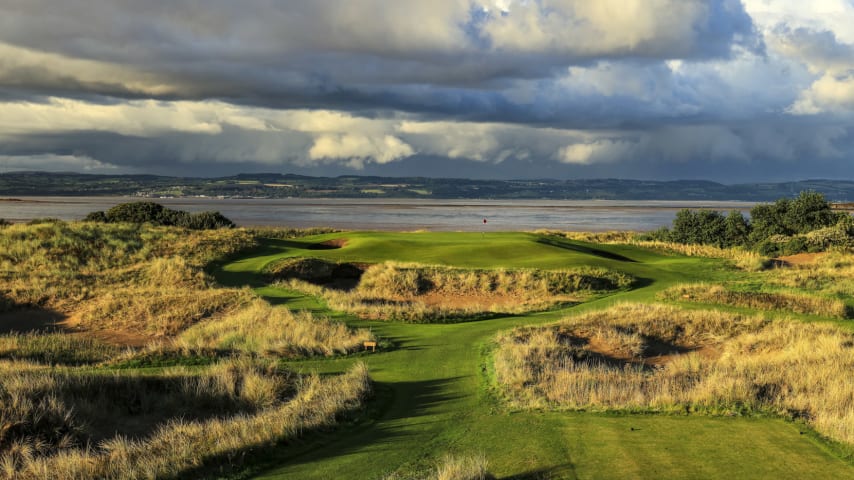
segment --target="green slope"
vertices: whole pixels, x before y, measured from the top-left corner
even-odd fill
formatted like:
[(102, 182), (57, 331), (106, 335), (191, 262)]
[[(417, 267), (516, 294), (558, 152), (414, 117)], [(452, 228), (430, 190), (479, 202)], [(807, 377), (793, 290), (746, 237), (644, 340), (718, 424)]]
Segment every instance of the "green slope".
[[(594, 264), (623, 271), (642, 279), (638, 289), (601, 298), (564, 310), (451, 325), (418, 325), (358, 321), (336, 313), (352, 325), (372, 328), (375, 333), (396, 343), (396, 349), (359, 358), (367, 361), (378, 389), (371, 420), (315, 438), (309, 444), (285, 446), (271, 453), (257, 478), (280, 479), (380, 478), (394, 471), (419, 471), (446, 453), (484, 453), (493, 472), (503, 478), (854, 478), (854, 469), (811, 435), (802, 435), (795, 424), (776, 419), (729, 418), (506, 411), (495, 398), (488, 371), (488, 350), (496, 332), (519, 325), (547, 323), (584, 310), (604, 307), (618, 301), (649, 301), (660, 290), (680, 281), (725, 279), (733, 275), (717, 261), (664, 255), (630, 247), (602, 246), (566, 241), (547, 241), (542, 236), (520, 233), (479, 234), (457, 233), (388, 233), (350, 232), (291, 241), (270, 241), (243, 258), (222, 266), (217, 273), (221, 282), (234, 285), (249, 284), (271, 300), (291, 307), (325, 311), (315, 299), (265, 286), (258, 273), (269, 262), (288, 256), (311, 256), (350, 261), (371, 262), (393, 260), (475, 267), (521, 267), (556, 268)], [(354, 360), (342, 359), (294, 362), (293, 368), (340, 373)], [(317, 251), (315, 244), (335, 238), (347, 238), (345, 248)]]

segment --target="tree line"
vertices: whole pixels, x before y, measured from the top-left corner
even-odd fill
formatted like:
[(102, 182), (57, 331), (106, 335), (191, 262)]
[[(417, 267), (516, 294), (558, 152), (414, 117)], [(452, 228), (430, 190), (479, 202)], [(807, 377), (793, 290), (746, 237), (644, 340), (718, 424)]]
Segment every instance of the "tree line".
[(793, 199), (782, 198), (771, 204), (758, 204), (751, 209), (749, 219), (736, 209), (727, 213), (706, 209), (684, 209), (677, 212), (671, 228), (664, 227), (646, 235), (647, 239), (689, 244), (713, 245), (724, 248), (741, 247), (751, 249), (768, 256), (785, 255), (811, 251), (822, 251), (832, 246), (851, 247), (854, 243), (854, 218), (847, 213), (833, 211), (823, 194), (806, 190)]

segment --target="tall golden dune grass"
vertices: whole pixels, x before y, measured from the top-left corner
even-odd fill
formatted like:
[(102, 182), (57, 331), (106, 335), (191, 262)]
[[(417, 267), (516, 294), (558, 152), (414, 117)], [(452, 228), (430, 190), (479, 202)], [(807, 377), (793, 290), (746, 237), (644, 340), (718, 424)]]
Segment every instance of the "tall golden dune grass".
[(638, 236), (638, 232), (624, 231), (588, 232), (570, 232), (545, 230), (534, 232), (537, 233), (562, 236), (570, 240), (581, 241), (592, 243), (631, 243)]
[[(782, 320), (771, 321), (760, 316), (747, 316), (714, 311), (686, 310), (664, 305), (624, 304), (607, 310), (570, 318), (552, 326), (520, 328), (500, 336), (494, 362), (498, 382), (504, 386), (511, 404), (518, 408), (558, 408), (596, 410), (630, 410), (681, 413), (743, 414), (753, 412), (766, 412), (806, 421), (822, 434), (839, 441), (854, 444), (854, 385), (845, 381), (854, 365), (854, 334), (831, 325)], [(635, 336), (642, 338), (640, 350), (630, 352), (604, 339)]]
[(602, 268), (588, 267), (559, 270), (535, 270), (531, 269), (515, 270), (500, 269), (490, 270), (468, 269), (393, 262), (384, 262), (366, 270), (357, 288), (365, 296), (389, 297), (415, 295), (430, 291), (453, 294), (484, 294), (495, 293), (511, 295), (522, 299), (593, 291), (612, 290), (628, 286), (634, 280), (628, 275)]
[(700, 283), (698, 284), (683, 284), (674, 286), (662, 292), (660, 296), (665, 299), (717, 304), (771, 311), (774, 310), (838, 318), (847, 318), (847, 307), (845, 301), (802, 293), (781, 292), (745, 291), (736, 291), (728, 289), (721, 285)]
[(71, 365), (96, 364), (107, 360), (119, 354), (121, 349), (89, 337), (64, 333), (48, 333), (33, 332), (24, 334), (18, 333), (12, 333), (0, 336), (0, 359), (28, 360), (51, 365), (54, 364)]
[(221, 313), (234, 310), (254, 298), (254, 294), (248, 289), (201, 288), (197, 289), (158, 287), (160, 288), (117, 287), (83, 303), (77, 311), (80, 326), (90, 330), (107, 329), (161, 336), (174, 335), (203, 319)]
[(732, 248), (721, 248), (710, 245), (683, 244), (672, 242), (650, 241), (644, 241), (635, 239), (625, 243), (640, 247), (674, 253), (692, 257), (698, 257), (715, 258), (727, 260), (740, 269), (748, 271), (758, 271), (763, 269), (767, 266), (769, 259), (755, 252), (736, 247)]
[(38, 456), (56, 453), (72, 447), (99, 441), (104, 434), (98, 426), (109, 421), (109, 437), (117, 430), (126, 434), (141, 433), (143, 424), (166, 420), (172, 417), (203, 418), (207, 416), (254, 411), (265, 408), (286, 397), (293, 388), (292, 375), (288, 372), (281, 373), (271, 365), (244, 359), (230, 359), (200, 373), (180, 368), (168, 369), (154, 376), (131, 372), (87, 373), (73, 369), (50, 369), (20, 368), (22, 364), (4, 362), (0, 367), (0, 455)]
[[(0, 443), (0, 477), (21, 480), (50, 478), (74, 480), (93, 479), (143, 479), (181, 476), (201, 468), (219, 465), (225, 468), (233, 467), (239, 454), (298, 437), (307, 431), (334, 424), (337, 417), (360, 406), (371, 390), (367, 370), (363, 364), (358, 364), (345, 374), (324, 379), (314, 376), (302, 377), (293, 387), (294, 394), (284, 399), (270, 400), (278, 392), (270, 393), (270, 388), (263, 385), (257, 386), (245, 378), (240, 382), (232, 381), (231, 385), (240, 385), (241, 396), (251, 391), (254, 399), (262, 408), (256, 411), (198, 421), (174, 419), (154, 430), (149, 436), (137, 440), (118, 435), (95, 446), (91, 444), (75, 446), (73, 441), (64, 441), (62, 437), (51, 445), (54, 451), (46, 452), (35, 449), (32, 439)], [(212, 387), (206, 384), (200, 388), (207, 390)]]
[(215, 259), (254, 245), (254, 239), (247, 233), (238, 229), (194, 231), (171, 227), (153, 227), (148, 225), (50, 222), (31, 225), (13, 225), (0, 231), (0, 296), (4, 297), (3, 306), (7, 309), (24, 306), (47, 307), (69, 313), (82, 302), (96, 298), (120, 284), (127, 287), (171, 288), (178, 274), (178, 286), (190, 291), (205, 288), (200, 268)]
[(294, 278), (280, 282), (285, 287), (323, 298), (331, 308), (373, 319), (391, 319), (415, 322), (434, 322), (451, 321), (484, 314), (499, 313), (520, 313), (546, 309), (557, 304), (576, 301), (596, 292), (613, 290), (629, 286), (634, 280), (630, 275), (599, 268), (585, 267), (569, 270), (540, 271), (532, 270), (490, 270), (468, 269), (393, 262), (387, 262), (367, 268), (355, 288), (349, 291), (327, 288)]

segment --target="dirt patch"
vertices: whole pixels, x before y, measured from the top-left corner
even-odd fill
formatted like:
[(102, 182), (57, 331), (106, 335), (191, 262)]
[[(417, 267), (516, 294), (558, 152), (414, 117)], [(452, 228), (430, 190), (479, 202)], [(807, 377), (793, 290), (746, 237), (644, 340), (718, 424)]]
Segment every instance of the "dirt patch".
[(107, 344), (122, 347), (142, 347), (150, 342), (152, 338), (142, 335), (128, 332), (111, 330), (91, 331), (81, 329), (79, 319), (75, 316), (70, 316), (60, 312), (43, 309), (22, 309), (13, 311), (0, 313), (0, 335), (15, 333), (21, 334), (36, 333), (62, 333), (73, 336), (85, 338), (92, 338)]
[(784, 266), (808, 265), (816, 263), (824, 254), (824, 252), (817, 253), (801, 253), (793, 255), (779, 257), (774, 259), (775, 263), (779, 262), (778, 266), (786, 267)]
[(71, 335), (84, 338), (92, 338), (108, 345), (123, 347), (142, 347), (151, 342), (152, 337), (142, 334), (118, 330), (89, 330), (81, 326), (80, 314), (67, 317), (58, 324), (61, 329)]
[(42, 332), (61, 331), (67, 328), (62, 324), (67, 318), (67, 316), (59, 312), (43, 309), (23, 309), (0, 313), (0, 334)]
[(614, 349), (611, 345), (594, 338), (586, 339), (585, 349), (594, 354), (595, 358), (611, 366), (621, 366), (625, 365), (640, 366), (647, 368), (661, 368), (674, 361), (682, 355), (690, 353), (696, 353), (704, 360), (712, 360), (720, 357), (720, 349), (710, 345), (695, 347), (687, 347), (654, 340), (646, 341), (643, 355), (631, 355), (622, 350)]

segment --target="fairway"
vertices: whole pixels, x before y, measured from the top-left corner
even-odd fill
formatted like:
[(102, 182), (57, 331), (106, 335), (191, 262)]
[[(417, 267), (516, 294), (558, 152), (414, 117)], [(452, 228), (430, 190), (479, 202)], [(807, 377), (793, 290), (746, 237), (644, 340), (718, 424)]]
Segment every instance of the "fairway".
[[(255, 471), (257, 478), (274, 479), (382, 478), (395, 472), (405, 479), (407, 473), (421, 472), (447, 453), (486, 455), (491, 472), (502, 478), (854, 478), (854, 468), (800, 425), (777, 418), (763, 418), (509, 411), (501, 402), (489, 367), (493, 339), (498, 332), (522, 325), (546, 324), (571, 315), (627, 301), (652, 301), (657, 293), (679, 282), (728, 280), (734, 273), (718, 260), (664, 255), (628, 246), (597, 245), (523, 233), (398, 233), (348, 232), (291, 240), (266, 240), (262, 246), (216, 268), (219, 282), (228, 286), (249, 285), (271, 302), (294, 309), (308, 309), (345, 320), (350, 326), (369, 327), (376, 335), (393, 343), (392, 349), (358, 357), (367, 363), (377, 392), (363, 421), (274, 450)], [(338, 312), (330, 312), (314, 298), (266, 285), (260, 271), (278, 258), (304, 256), (351, 262), (373, 263), (389, 260), (464, 267), (557, 269), (593, 265), (628, 273), (638, 279), (633, 289), (601, 296), (567, 309), (445, 325), (362, 321)], [(356, 360), (342, 356), (334, 359), (290, 362), (289, 366), (300, 371), (342, 372)], [(318, 248), (333, 239), (340, 248)]]

